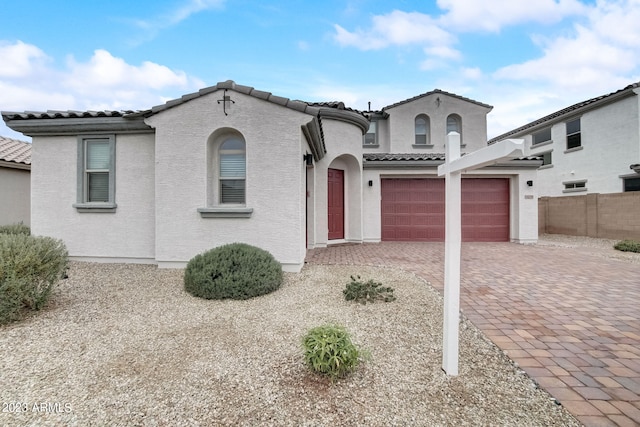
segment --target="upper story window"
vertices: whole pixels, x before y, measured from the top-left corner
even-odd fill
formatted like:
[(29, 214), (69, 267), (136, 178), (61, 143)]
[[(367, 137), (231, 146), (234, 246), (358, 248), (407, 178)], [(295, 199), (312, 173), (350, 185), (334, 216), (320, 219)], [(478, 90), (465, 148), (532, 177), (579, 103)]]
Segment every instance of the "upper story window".
[(370, 123), (369, 128), (363, 139), (363, 145), (376, 146), (378, 145), (377, 132), (377, 121), (372, 120)]
[(580, 118), (574, 120), (566, 122), (567, 146), (567, 150), (579, 147), (581, 146), (581, 127)]
[(420, 115), (415, 118), (415, 145), (428, 145), (429, 143), (430, 124), (428, 116), (424, 115)]
[(547, 166), (552, 164), (552, 153), (550, 150), (549, 152), (541, 153), (540, 155), (542, 158), (543, 162), (542, 166)]
[(551, 128), (549, 127), (536, 132), (532, 134), (532, 145), (542, 144), (543, 143), (547, 142), (551, 142)]
[(219, 149), (219, 204), (245, 204), (246, 180), (246, 151), (244, 141), (237, 137), (233, 136), (228, 138), (221, 143)]
[(80, 211), (114, 211), (116, 207), (115, 200), (115, 136), (84, 136), (78, 138), (78, 171), (77, 194), (77, 202), (74, 206)]
[(461, 145), (463, 143), (462, 124), (462, 120), (460, 116), (456, 114), (452, 114), (447, 117), (447, 135), (451, 132), (457, 132), (460, 136)]

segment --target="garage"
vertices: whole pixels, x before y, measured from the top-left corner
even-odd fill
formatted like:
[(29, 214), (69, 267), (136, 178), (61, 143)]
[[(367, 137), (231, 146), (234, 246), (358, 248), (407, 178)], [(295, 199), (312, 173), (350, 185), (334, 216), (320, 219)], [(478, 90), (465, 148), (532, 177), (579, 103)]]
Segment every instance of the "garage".
[[(445, 179), (411, 178), (383, 178), (381, 184), (382, 241), (424, 241), (439, 242), (445, 240)], [(462, 240), (469, 242), (496, 242), (509, 241), (509, 180), (505, 178), (463, 178), (462, 183)]]

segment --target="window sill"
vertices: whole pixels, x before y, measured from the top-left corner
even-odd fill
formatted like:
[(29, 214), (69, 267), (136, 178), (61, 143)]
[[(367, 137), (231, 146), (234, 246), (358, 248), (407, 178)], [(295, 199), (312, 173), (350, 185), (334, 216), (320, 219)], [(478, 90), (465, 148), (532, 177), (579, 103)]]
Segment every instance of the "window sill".
[(115, 213), (117, 206), (115, 203), (78, 203), (71, 205), (80, 213)]
[(555, 166), (552, 164), (546, 164), (548, 165), (544, 165), (540, 166), (538, 170), (541, 170), (553, 168)]
[(547, 140), (549, 141), (545, 141), (535, 144), (532, 143), (531, 148), (532, 149), (536, 149), (536, 148), (545, 146), (553, 144), (553, 140)]
[(579, 151), (583, 149), (583, 146), (579, 146), (577, 147), (571, 148), (564, 151), (565, 154), (574, 152)]
[(253, 208), (245, 208), (237, 207), (233, 208), (229, 207), (230, 208), (198, 208), (197, 210), (202, 218), (249, 218), (252, 216)]
[(587, 188), (586, 187), (583, 187), (579, 188), (565, 189), (564, 188), (563, 193), (571, 193), (582, 192), (586, 192), (587, 190)]
[(413, 144), (412, 147), (414, 148), (423, 149), (427, 149), (432, 148), (435, 146), (432, 144)]
[(379, 148), (379, 144), (363, 144), (363, 148)]

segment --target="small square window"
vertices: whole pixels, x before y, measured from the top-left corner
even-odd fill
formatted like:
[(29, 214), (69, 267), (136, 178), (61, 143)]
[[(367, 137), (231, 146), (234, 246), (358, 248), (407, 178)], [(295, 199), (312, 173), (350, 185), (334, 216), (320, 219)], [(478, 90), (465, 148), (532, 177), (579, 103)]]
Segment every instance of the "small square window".
[(377, 122), (375, 121), (371, 121), (367, 132), (364, 136), (363, 144), (366, 145), (376, 145), (378, 144), (377, 139)]
[(541, 153), (540, 155), (543, 161), (542, 167), (543, 166), (552, 165), (552, 153), (550, 150), (549, 152)]
[(551, 129), (550, 127), (539, 131), (532, 134), (532, 145), (535, 145), (551, 141)]
[(640, 177), (636, 177), (632, 178), (625, 178), (624, 181), (624, 192), (640, 191)]

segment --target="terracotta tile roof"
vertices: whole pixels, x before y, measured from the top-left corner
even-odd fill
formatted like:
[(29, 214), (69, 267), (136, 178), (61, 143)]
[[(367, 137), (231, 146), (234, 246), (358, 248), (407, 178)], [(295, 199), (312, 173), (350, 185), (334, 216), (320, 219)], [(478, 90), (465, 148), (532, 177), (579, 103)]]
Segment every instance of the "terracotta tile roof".
[(19, 163), (27, 165), (31, 165), (31, 144), (29, 143), (4, 137), (0, 136), (0, 161)]
[(577, 103), (536, 120), (517, 128), (495, 137), (489, 140), (487, 144), (492, 144), (509, 137), (510, 136), (518, 134), (526, 130), (561, 117), (587, 107), (594, 107), (609, 101), (617, 95), (622, 96), (627, 95), (631, 95), (634, 89), (640, 88), (640, 81), (629, 85), (624, 88), (611, 93), (593, 98)]
[(445, 161), (445, 154), (441, 153), (365, 153), (362, 158), (366, 161), (435, 161)]
[(13, 112), (3, 111), (2, 116), (9, 120), (46, 119), (69, 118), (107, 117), (124, 117), (130, 115), (143, 113), (143, 111), (126, 110), (120, 111), (67, 111), (49, 110), (44, 112), (27, 111), (23, 112)]
[[(362, 155), (365, 162), (372, 161), (416, 161), (439, 161), (444, 162), (446, 157), (444, 153), (366, 153)], [(520, 157), (512, 160), (521, 161), (541, 160), (541, 157), (537, 156)], [(466, 153), (462, 153), (463, 157)]]

